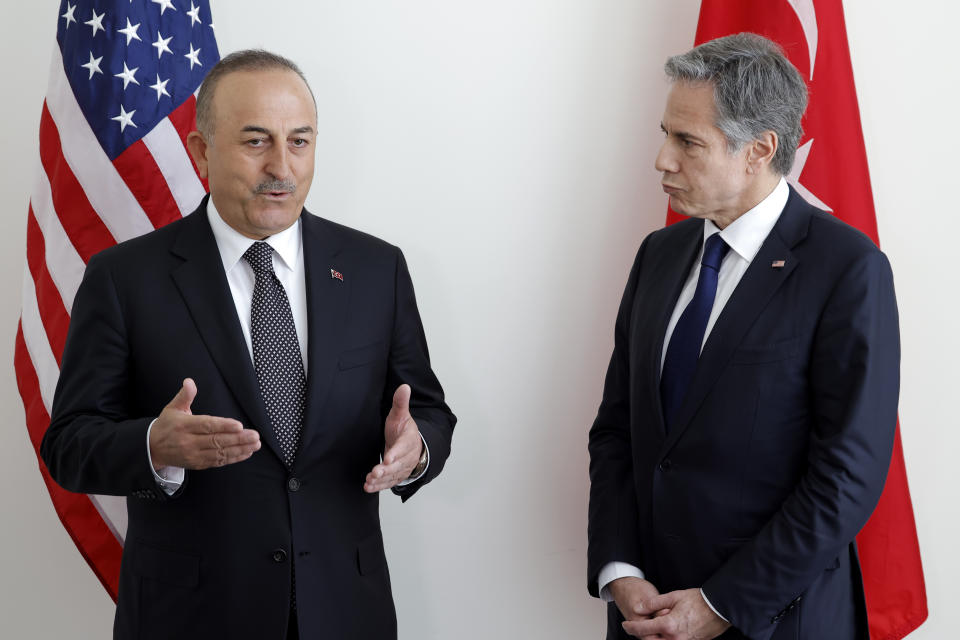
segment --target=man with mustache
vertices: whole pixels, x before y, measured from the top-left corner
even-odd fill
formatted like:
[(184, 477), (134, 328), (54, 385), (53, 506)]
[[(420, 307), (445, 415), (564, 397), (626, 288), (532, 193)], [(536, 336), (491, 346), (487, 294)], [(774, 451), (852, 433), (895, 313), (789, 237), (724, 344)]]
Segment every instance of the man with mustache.
[(589, 514), (588, 589), (609, 602), (607, 638), (830, 640), (868, 638), (864, 595), (854, 539), (878, 501), (890, 460), (896, 423), (899, 376), (898, 316), (889, 261), (867, 237), (807, 203), (786, 182), (802, 132), (801, 121), (808, 100), (804, 80), (775, 44), (751, 33), (712, 40), (665, 63), (671, 84), (661, 124), (665, 139), (655, 162), (673, 210), (690, 218), (648, 235), (637, 253), (615, 325), (615, 343), (600, 407), (589, 437), (591, 488)]
[(396, 638), (396, 620), (378, 516), (378, 492), (389, 488), (406, 500), (440, 472), (448, 455), (455, 420), (431, 367), (410, 278), (401, 251), (385, 242), (310, 214), (303, 207), (313, 176), (318, 117), (314, 97), (300, 70), (289, 60), (264, 51), (242, 51), (227, 56), (210, 71), (197, 97), (197, 128), (186, 142), (201, 175), (209, 180), (210, 192), (194, 213), (159, 230), (104, 251), (91, 259), (76, 297), (49, 429), (40, 450), (54, 480), (71, 491), (127, 496), (129, 523), (124, 549), (114, 633), (115, 638)]

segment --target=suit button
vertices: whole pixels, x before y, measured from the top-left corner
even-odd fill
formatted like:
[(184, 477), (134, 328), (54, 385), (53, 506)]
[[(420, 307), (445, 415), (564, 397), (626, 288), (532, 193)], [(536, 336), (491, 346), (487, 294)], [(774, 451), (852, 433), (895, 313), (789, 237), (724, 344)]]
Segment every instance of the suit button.
[(301, 486), (301, 483), (299, 479), (294, 477), (288, 479), (287, 485), (289, 492), (295, 492), (299, 490)]
[(286, 560), (287, 554), (285, 550), (281, 549), (277, 549), (273, 552), (272, 557), (273, 561), (277, 563), (281, 563)]
[(663, 472), (669, 471), (672, 467), (672, 463), (670, 459), (664, 459), (659, 465), (659, 469)]

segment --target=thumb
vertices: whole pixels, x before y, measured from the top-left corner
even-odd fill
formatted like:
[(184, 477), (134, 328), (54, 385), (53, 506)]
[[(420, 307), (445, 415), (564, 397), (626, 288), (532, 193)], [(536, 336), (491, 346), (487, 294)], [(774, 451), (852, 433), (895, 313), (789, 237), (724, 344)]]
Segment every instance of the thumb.
[(183, 382), (181, 388), (167, 406), (185, 413), (191, 413), (191, 405), (197, 393), (197, 388), (195, 382), (190, 378), (186, 378)]
[(395, 411), (405, 413), (409, 413), (409, 405), (411, 394), (411, 387), (407, 384), (402, 384), (397, 389), (393, 397), (392, 411)]

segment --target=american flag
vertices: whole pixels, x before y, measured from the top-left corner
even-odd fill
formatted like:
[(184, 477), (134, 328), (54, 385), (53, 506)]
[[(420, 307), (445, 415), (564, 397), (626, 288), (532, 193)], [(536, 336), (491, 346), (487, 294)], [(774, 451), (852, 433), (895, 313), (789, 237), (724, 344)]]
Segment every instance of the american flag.
[[(195, 94), (205, 74), (219, 59), (208, 0), (66, 0), (60, 5), (46, 98), (42, 110), (39, 134), (40, 164), (30, 194), (27, 231), (27, 262), (23, 279), (22, 310), (16, 338), (14, 363), (29, 434), (36, 451), (47, 427), (73, 300), (89, 258), (100, 250), (159, 227), (193, 211), (207, 190), (185, 148), (186, 135), (195, 128)], [(123, 497), (70, 494), (54, 484), (38, 454), (40, 469), (59, 517), (78, 548), (112, 597), (116, 599), (120, 558), (128, 521)]]

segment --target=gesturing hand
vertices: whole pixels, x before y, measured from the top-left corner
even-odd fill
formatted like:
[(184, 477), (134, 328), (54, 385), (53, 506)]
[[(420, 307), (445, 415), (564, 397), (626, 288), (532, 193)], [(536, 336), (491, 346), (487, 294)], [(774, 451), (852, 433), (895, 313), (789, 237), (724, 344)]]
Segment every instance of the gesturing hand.
[(628, 619), (622, 626), (628, 634), (638, 637), (661, 637), (667, 640), (712, 640), (732, 626), (715, 614), (703, 598), (698, 588), (679, 591), (673, 591), (653, 598), (644, 606), (657, 612), (655, 618), (632, 621)]
[(408, 384), (403, 384), (398, 387), (393, 397), (392, 407), (385, 421), (385, 451), (382, 462), (374, 467), (366, 476), (364, 490), (369, 493), (373, 493), (390, 488), (408, 478), (419, 461), (423, 444), (416, 424), (409, 411), (411, 389)]
[(195, 470), (227, 465), (247, 459), (261, 447), (258, 431), (243, 428), (241, 422), (226, 418), (192, 414), (191, 405), (197, 393), (197, 388), (193, 379), (187, 378), (178, 393), (162, 411), (151, 429), (149, 442), (151, 459), (156, 470), (169, 465)]

